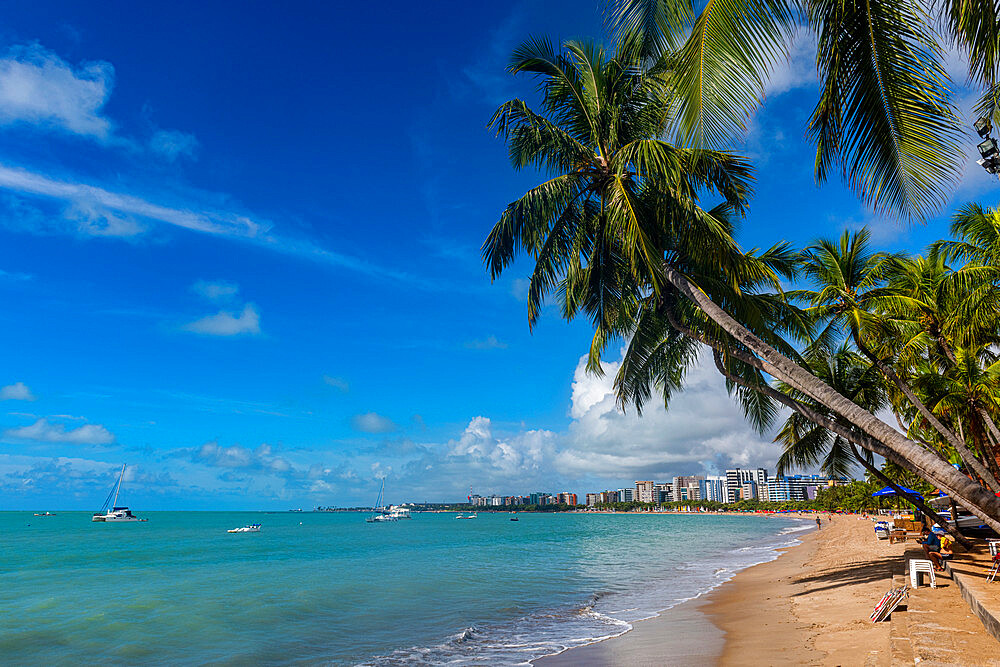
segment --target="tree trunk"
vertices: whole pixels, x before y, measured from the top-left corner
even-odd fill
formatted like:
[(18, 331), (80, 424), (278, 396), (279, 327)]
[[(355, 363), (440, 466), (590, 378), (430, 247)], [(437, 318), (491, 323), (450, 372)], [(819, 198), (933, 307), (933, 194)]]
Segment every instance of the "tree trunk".
[(907, 383), (903, 382), (892, 368), (883, 363), (861, 340), (858, 332), (853, 331), (852, 335), (859, 350), (878, 368), (880, 372), (898, 388), (931, 426), (959, 453), (965, 463), (979, 475), (994, 492), (1000, 491), (1000, 484), (991, 469), (986, 468), (960, 438), (940, 421), (915, 394)]
[(905, 498), (911, 502), (926, 515), (928, 516), (956, 539), (966, 549), (972, 549), (972, 543), (958, 530), (957, 521), (953, 527), (931, 507), (925, 503), (922, 497), (906, 494), (901, 487), (894, 482), (858, 452), (853, 442), (850, 446), (855, 457), (865, 469), (884, 484), (893, 489), (897, 495)]
[[(765, 372), (806, 394), (868, 436), (883, 449), (896, 455), (892, 458), (905, 460), (923, 477), (943, 488), (949, 489), (989, 526), (1000, 534), (1000, 499), (895, 430), (870, 413), (841, 395), (809, 372), (774, 349), (734, 319), (676, 269), (668, 264), (664, 266), (665, 276), (671, 284), (727, 333), (758, 356), (765, 367)], [(859, 442), (865, 448), (885, 456)]]

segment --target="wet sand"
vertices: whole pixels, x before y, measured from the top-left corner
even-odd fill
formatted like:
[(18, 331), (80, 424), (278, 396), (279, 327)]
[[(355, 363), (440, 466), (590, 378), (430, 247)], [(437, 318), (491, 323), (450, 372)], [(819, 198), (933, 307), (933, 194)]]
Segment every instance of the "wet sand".
[(540, 667), (616, 665), (861, 665), (889, 665), (889, 623), (872, 624), (868, 617), (880, 597), (890, 588), (893, 569), (901, 573), (903, 546), (875, 540), (871, 522), (852, 516), (841, 516), (800, 537), (802, 543), (786, 550), (778, 559), (740, 571), (731, 580), (706, 596), (679, 605), (652, 619), (636, 623), (634, 629), (622, 636), (534, 661)]

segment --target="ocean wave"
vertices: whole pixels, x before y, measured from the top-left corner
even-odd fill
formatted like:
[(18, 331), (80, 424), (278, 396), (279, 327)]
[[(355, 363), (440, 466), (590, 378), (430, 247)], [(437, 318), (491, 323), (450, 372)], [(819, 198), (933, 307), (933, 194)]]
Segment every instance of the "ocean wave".
[(477, 623), (437, 644), (426, 646), (413, 646), (371, 659), (361, 664), (374, 667), (464, 665), (529, 665), (531, 660), (623, 635), (633, 629), (634, 623), (651, 618), (681, 603), (701, 597), (729, 580), (741, 569), (778, 558), (779, 550), (801, 543), (793, 535), (811, 528), (808, 524), (787, 526), (755, 543), (722, 550), (695, 561), (670, 563), (657, 580), (636, 580), (622, 590), (601, 590), (590, 594), (580, 606), (541, 610), (521, 616), (507, 622)]

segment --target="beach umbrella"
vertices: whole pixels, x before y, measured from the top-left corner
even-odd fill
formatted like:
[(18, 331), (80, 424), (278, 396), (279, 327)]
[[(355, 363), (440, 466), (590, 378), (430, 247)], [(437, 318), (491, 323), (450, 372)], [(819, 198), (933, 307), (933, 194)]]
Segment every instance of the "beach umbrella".
[[(897, 495), (896, 491), (890, 487), (887, 486), (872, 494), (873, 497), (880, 497), (884, 496)], [(904, 487), (899, 488), (908, 496), (923, 497), (921, 494), (911, 489)]]

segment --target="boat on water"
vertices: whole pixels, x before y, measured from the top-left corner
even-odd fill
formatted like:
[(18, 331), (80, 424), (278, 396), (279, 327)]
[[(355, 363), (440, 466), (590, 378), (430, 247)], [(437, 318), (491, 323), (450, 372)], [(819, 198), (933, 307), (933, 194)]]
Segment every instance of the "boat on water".
[(227, 533), (253, 533), (260, 532), (261, 528), (261, 524), (248, 524), (242, 527), (228, 530)]
[(366, 522), (371, 523), (393, 522), (398, 521), (398, 516), (394, 515), (383, 507), (383, 499), (385, 480), (383, 477), (379, 493), (375, 504), (372, 509), (372, 515), (366, 518)]
[(510, 518), (510, 521), (514, 521), (515, 522), (519, 521), (519, 518), (515, 517)]
[(412, 518), (410, 509), (396, 505), (392, 505), (388, 511), (389, 515), (394, 517), (399, 520)]
[(47, 512), (37, 513), (32, 514), (37, 517), (45, 517), (54, 516), (57, 514), (46, 511)]
[(122, 487), (123, 480), (127, 464), (123, 464), (119, 477), (116, 483), (102, 507), (101, 511), (93, 514), (92, 519), (93, 522), (123, 522), (146, 521), (148, 519), (141, 519), (133, 514), (127, 506), (119, 506), (118, 502)]
[(464, 515), (460, 514), (456, 516), (456, 519), (477, 519), (478, 517), (477, 513), (475, 512), (472, 513), (468, 515)]

